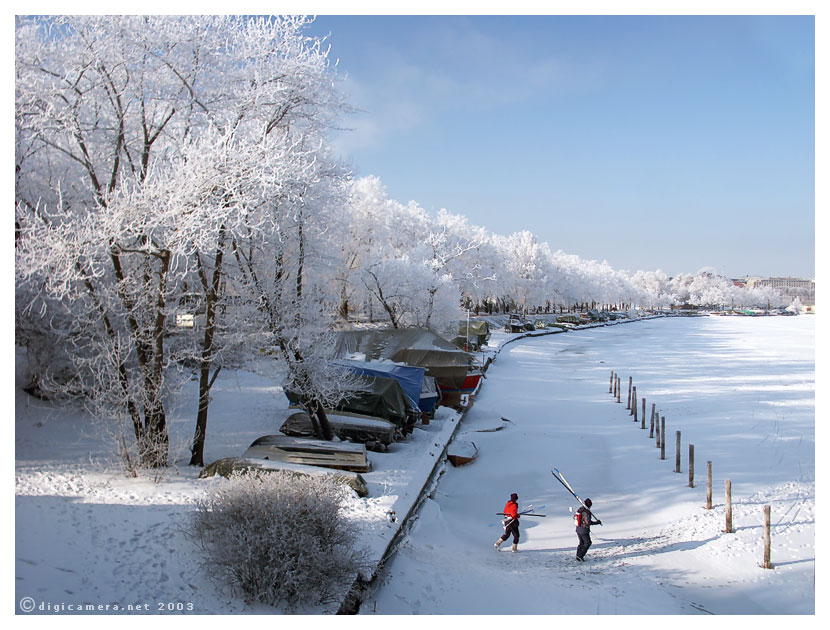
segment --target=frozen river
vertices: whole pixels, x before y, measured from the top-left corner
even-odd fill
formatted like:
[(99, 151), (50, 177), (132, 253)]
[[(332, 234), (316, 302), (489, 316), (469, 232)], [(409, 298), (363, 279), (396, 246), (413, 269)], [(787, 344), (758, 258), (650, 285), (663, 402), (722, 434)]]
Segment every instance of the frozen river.
[[(384, 585), (363, 606), (361, 613), (400, 614), (715, 614), (812, 613), (815, 609), (815, 318), (804, 316), (755, 318), (733, 317), (666, 318), (523, 340), (506, 346), (488, 372), (481, 392), (466, 417), (458, 439), (473, 440), (481, 450), (475, 463), (456, 469), (448, 467), (431, 499), (427, 500), (407, 540), (388, 567)], [(553, 466), (562, 470), (582, 497), (591, 497), (604, 526), (593, 528), (594, 543), (583, 565), (573, 561), (576, 538), (568, 508), (579, 506), (551, 476)], [(511, 492), (518, 492), (521, 506), (544, 505), (545, 518), (523, 518), (519, 553), (494, 552), (492, 544), (501, 532), (497, 516)], [(653, 402), (667, 427), (666, 461), (660, 460), (656, 442), (625, 410), (629, 376), (650, 412)], [(772, 570), (762, 569), (762, 506), (772, 507)], [(724, 534), (725, 480), (732, 481), (735, 533)], [(714, 507), (705, 511), (706, 461), (713, 461)], [(611, 370), (619, 374), (625, 388), (620, 405), (608, 393)], [(696, 487), (688, 486), (688, 444), (695, 446)], [(681, 431), (681, 474), (674, 473), (676, 431)]]

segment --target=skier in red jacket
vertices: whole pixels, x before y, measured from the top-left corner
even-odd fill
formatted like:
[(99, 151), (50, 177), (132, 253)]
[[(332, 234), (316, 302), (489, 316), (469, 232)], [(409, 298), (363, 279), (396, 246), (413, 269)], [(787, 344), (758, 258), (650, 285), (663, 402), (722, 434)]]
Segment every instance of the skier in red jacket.
[(501, 544), (508, 539), (511, 533), (513, 537), (512, 552), (517, 552), (517, 547), (519, 540), (519, 525), (518, 496), (516, 493), (512, 493), (503, 511), (505, 518), (503, 522), (505, 528), (504, 533), (494, 544), (494, 548), (498, 551)]

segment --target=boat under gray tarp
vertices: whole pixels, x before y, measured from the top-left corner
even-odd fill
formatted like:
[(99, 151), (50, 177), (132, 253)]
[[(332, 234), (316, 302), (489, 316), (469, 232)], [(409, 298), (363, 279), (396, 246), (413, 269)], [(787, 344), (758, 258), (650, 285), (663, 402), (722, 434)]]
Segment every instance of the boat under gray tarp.
[(475, 363), (475, 356), (461, 350), (445, 339), (427, 329), (419, 328), (407, 328), (403, 329), (374, 329), (343, 331), (337, 333), (333, 354), (335, 358), (343, 359), (374, 360), (387, 360), (425, 368), (427, 375), (435, 378), (440, 386), (457, 388), (461, 386), (469, 370)]

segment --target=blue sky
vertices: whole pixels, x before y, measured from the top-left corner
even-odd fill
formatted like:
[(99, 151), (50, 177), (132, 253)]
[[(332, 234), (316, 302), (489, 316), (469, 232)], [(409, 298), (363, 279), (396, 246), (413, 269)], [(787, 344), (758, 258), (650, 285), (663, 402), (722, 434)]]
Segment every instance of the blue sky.
[(661, 269), (671, 275), (710, 266), (732, 277), (747, 275), (815, 276), (815, 45), (813, 16), (319, 16), (312, 33), (327, 34), (351, 103), (360, 110), (341, 121), (349, 130), (335, 134), (336, 146), (358, 175), (378, 175), (394, 200), (414, 200), (429, 211), (444, 207), (502, 235), (527, 228), (552, 247), (590, 259), (606, 260), (618, 270)]

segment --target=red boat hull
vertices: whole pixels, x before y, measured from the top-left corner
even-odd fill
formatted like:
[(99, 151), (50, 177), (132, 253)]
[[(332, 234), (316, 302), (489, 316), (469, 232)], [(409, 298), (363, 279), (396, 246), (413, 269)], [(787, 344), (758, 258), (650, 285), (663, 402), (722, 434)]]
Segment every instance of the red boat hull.
[(442, 405), (452, 407), (464, 405), (464, 400), (476, 391), (480, 383), (482, 376), (482, 372), (470, 372), (464, 379), (460, 387), (452, 387), (444, 385), (439, 380), (438, 384), (442, 395), (440, 403)]

